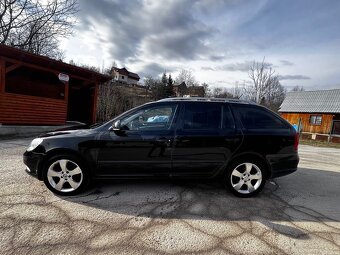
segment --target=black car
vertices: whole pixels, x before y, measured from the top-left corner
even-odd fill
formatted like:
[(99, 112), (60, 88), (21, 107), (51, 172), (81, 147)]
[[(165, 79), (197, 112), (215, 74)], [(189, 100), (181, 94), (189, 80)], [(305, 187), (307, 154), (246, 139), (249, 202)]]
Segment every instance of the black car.
[(24, 155), (24, 162), (27, 166), (26, 171), (44, 182), (49, 189), (59, 195), (74, 195), (85, 189), (92, 179), (125, 178), (220, 178), (235, 195), (242, 197), (249, 197), (261, 191), (267, 179), (282, 176), (296, 171), (299, 160), (297, 149), (298, 145), (298, 137), (293, 127), (286, 121), (276, 114), (264, 107), (249, 102), (238, 100), (199, 98), (169, 98), (137, 107), (124, 113), (112, 120), (95, 128), (76, 130), (52, 132), (33, 140)]

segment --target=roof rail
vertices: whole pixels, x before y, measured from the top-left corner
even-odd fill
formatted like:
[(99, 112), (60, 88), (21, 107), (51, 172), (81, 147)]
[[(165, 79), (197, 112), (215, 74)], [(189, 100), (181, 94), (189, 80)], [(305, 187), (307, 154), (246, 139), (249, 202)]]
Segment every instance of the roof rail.
[(193, 101), (198, 102), (196, 101), (207, 102), (223, 102), (234, 103), (253, 104), (257, 104), (255, 103), (250, 101), (237, 99), (219, 98), (200, 97), (173, 97), (171, 98), (165, 98), (157, 101), (160, 101), (158, 102), (171, 101)]

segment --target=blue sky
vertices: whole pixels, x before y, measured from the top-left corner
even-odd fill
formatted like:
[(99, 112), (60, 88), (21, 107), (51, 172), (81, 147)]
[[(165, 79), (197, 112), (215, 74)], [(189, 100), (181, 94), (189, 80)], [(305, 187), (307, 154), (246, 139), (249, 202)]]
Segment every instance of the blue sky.
[(107, 0), (81, 0), (78, 22), (74, 36), (64, 40), (62, 44), (67, 60), (73, 59), (77, 63), (108, 67), (115, 61), (119, 67), (125, 66), (130, 70), (138, 73), (142, 76), (149, 75), (156, 76), (165, 71), (175, 76), (182, 69), (191, 69), (199, 82), (207, 82), (210, 86), (232, 87), (236, 84), (246, 84), (249, 80), (247, 70), (253, 61), (262, 61), (265, 56), (265, 62), (277, 72), (282, 82), (288, 89), (296, 85), (304, 86), (306, 90), (340, 88), (340, 1), (336, 0), (205, 0), (198, 1), (192, 0), (131, 0), (127, 1)]

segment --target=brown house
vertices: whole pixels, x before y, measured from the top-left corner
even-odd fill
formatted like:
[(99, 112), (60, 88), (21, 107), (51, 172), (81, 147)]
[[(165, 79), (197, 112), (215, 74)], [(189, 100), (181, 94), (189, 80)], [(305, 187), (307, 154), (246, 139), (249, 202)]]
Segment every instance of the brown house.
[(294, 125), (296, 125), (302, 133), (303, 137), (308, 138), (322, 140), (327, 140), (336, 142), (340, 142), (340, 89), (335, 89), (333, 90), (307, 91), (295, 92), (289, 92), (281, 106), (279, 111), (284, 118)]
[(67, 121), (78, 121), (88, 123), (94, 123), (96, 118), (96, 108), (98, 84), (110, 80), (110, 76), (103, 75), (93, 71), (68, 64), (38, 55), (29, 53), (10, 47), (4, 45), (0, 45), (0, 124), (7, 125), (63, 125)]
[(205, 90), (203, 86), (193, 86), (187, 87), (186, 83), (184, 82), (180, 83), (182, 84), (177, 84), (173, 85), (173, 92), (176, 97), (188, 96), (193, 97), (204, 97), (205, 95)]
[(113, 67), (111, 71), (112, 77), (113, 75), (113, 80), (126, 84), (132, 85), (136, 85), (140, 79), (139, 75), (136, 73), (131, 72), (129, 71), (125, 68), (121, 68)]

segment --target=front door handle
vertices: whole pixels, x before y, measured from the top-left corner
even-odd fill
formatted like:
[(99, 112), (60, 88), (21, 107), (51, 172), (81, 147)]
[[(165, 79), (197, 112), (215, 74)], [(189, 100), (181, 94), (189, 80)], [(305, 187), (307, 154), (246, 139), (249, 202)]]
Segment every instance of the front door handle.
[(167, 146), (171, 146), (173, 140), (168, 138), (162, 137), (157, 139), (156, 138), (156, 143), (161, 144), (166, 144)]

